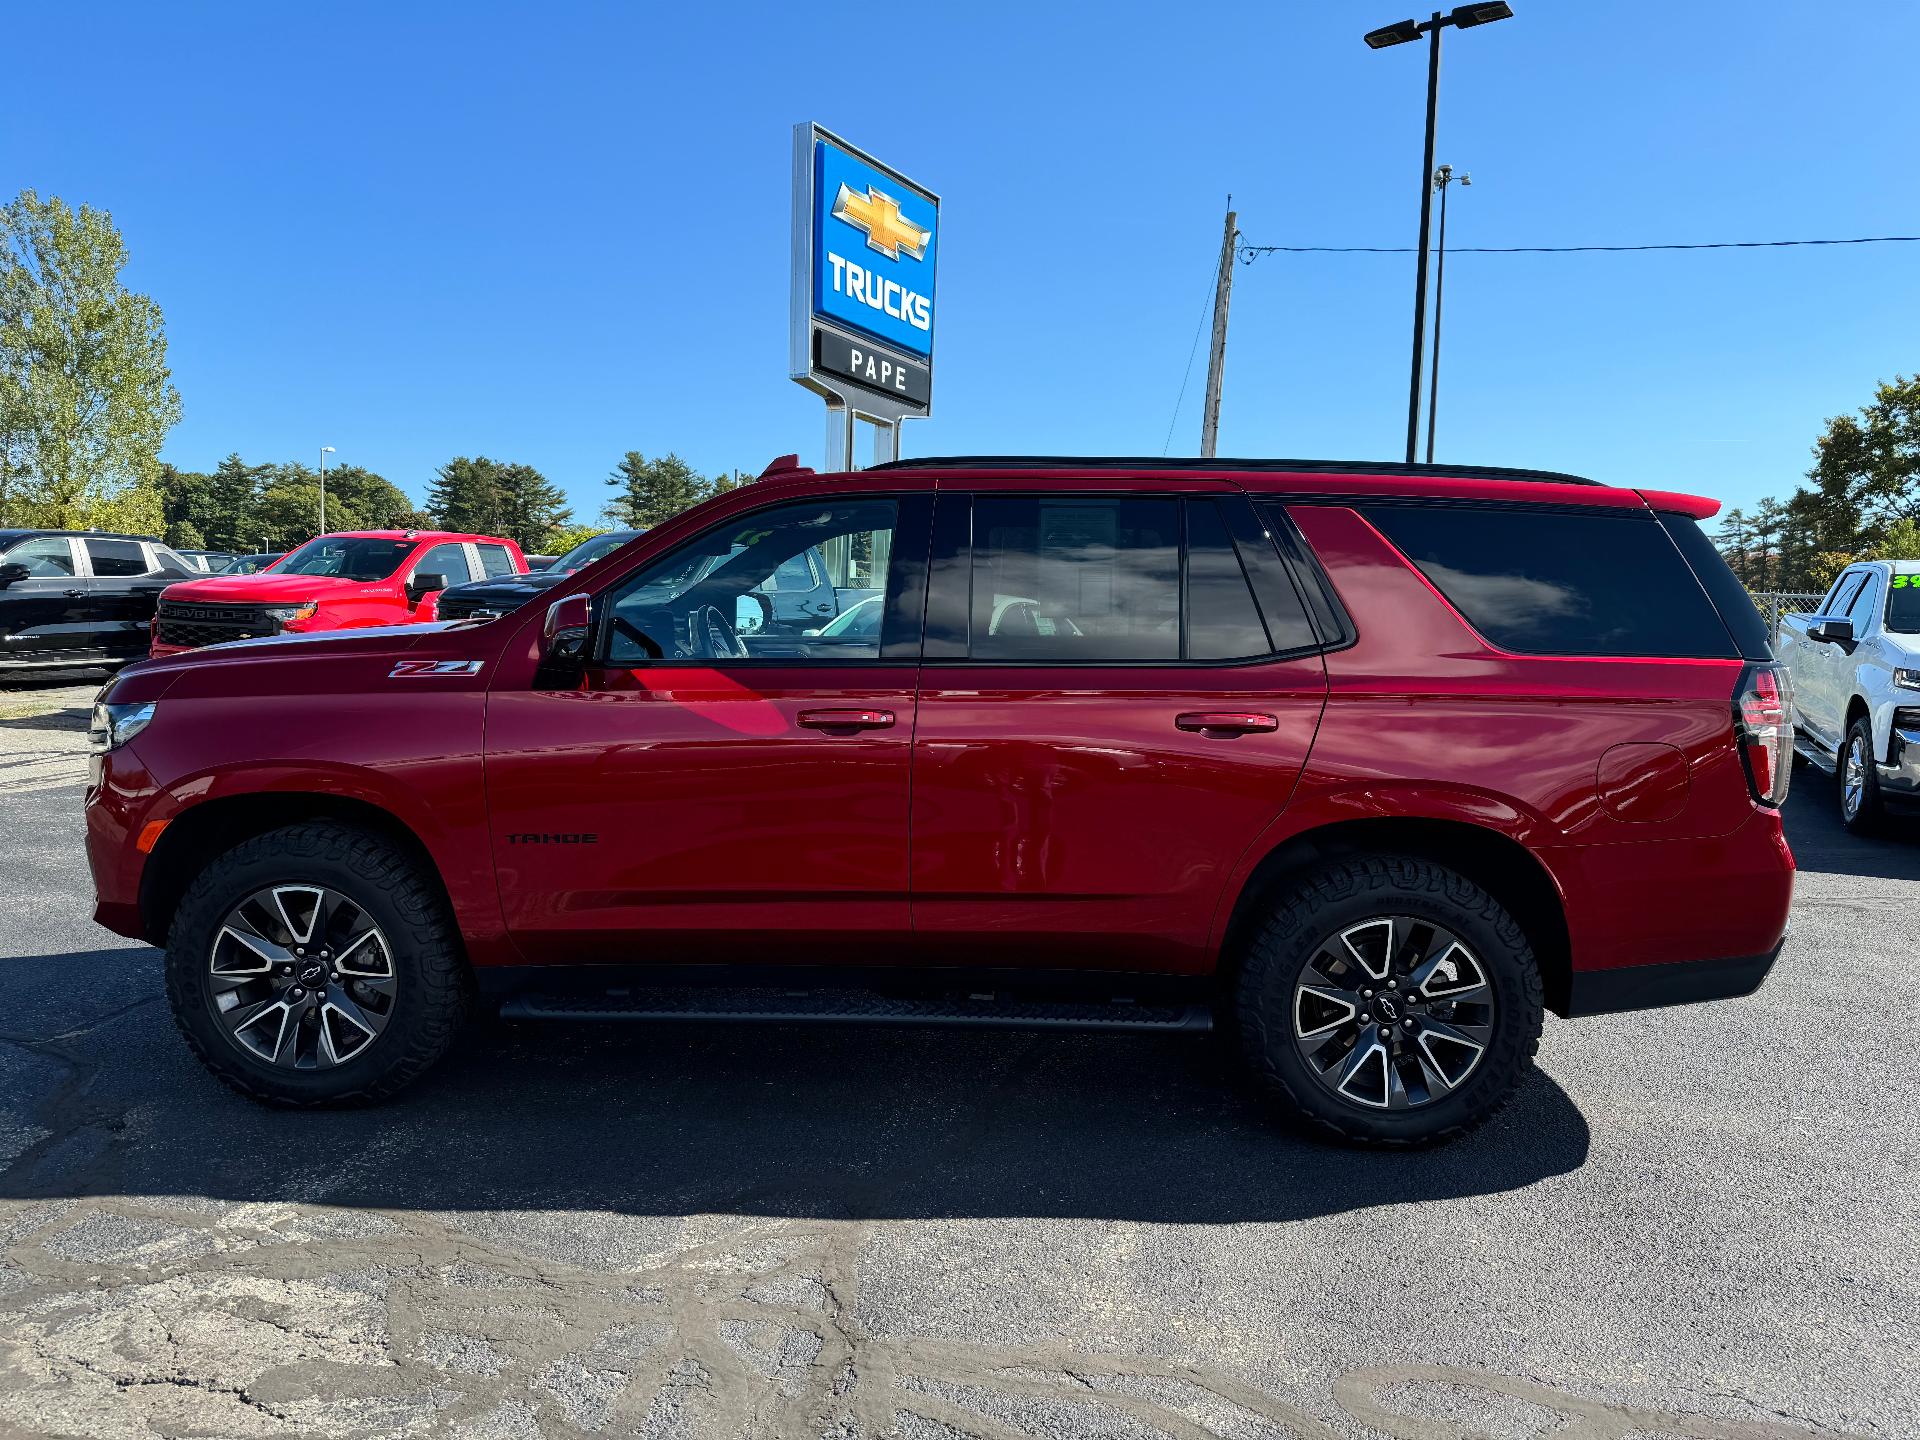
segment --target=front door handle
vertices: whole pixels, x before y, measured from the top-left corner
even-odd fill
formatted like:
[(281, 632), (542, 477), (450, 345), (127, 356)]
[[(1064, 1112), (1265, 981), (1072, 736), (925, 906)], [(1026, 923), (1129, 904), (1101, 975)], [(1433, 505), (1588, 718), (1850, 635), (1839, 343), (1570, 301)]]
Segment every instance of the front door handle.
[(82, 589), (68, 589), (64, 591), (65, 597), (75, 599), (84, 598), (85, 593)]
[(819, 709), (803, 711), (798, 715), (798, 723), (804, 727), (828, 731), (850, 731), (891, 728), (896, 721), (892, 711), (873, 709)]
[(1209, 735), (1225, 736), (1276, 731), (1278, 726), (1277, 718), (1271, 714), (1248, 712), (1187, 712), (1177, 716), (1175, 722), (1177, 729)]

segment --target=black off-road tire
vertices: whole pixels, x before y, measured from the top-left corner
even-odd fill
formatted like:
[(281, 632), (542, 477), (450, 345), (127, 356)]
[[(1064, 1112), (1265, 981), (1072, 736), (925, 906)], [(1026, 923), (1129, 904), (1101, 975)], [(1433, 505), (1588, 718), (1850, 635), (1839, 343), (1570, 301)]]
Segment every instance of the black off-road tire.
[[(1543, 1014), (1543, 985), (1536, 959), (1523, 929), (1491, 894), (1458, 873), (1424, 858), (1371, 854), (1328, 861), (1277, 891), (1244, 952), (1232, 995), (1241, 1059), (1261, 1091), (1312, 1132), (1355, 1145), (1406, 1148), (1461, 1137), (1505, 1105), (1537, 1049)], [(1334, 1095), (1312, 1072), (1295, 1042), (1295, 988), (1327, 938), (1383, 914), (1409, 916), (1439, 924), (1460, 938), (1481, 962), (1495, 998), (1493, 1035), (1474, 1068), (1456, 1089), (1416, 1108), (1376, 1110)]]
[[(179, 904), (169, 935), (165, 964), (167, 994), (175, 1022), (196, 1056), (227, 1085), (261, 1104), (298, 1108), (369, 1104), (390, 1098), (434, 1064), (450, 1048), (471, 1006), (472, 984), (459, 933), (442, 893), (417, 860), (378, 834), (345, 823), (318, 821), (289, 826), (244, 841), (207, 864)], [(218, 929), (242, 898), (273, 885), (323, 885), (351, 897), (378, 925), (390, 943), (397, 994), (392, 1019), (366, 1048), (326, 1070), (295, 1070), (271, 1064), (239, 1046), (214, 1019), (208, 962)]]
[[(1885, 829), (1886, 811), (1877, 772), (1872, 728), (1868, 716), (1858, 716), (1849, 728), (1840, 750), (1835, 769), (1838, 806), (1843, 827), (1851, 834), (1868, 838), (1879, 834)], [(1861, 766), (1860, 787), (1857, 799), (1850, 798), (1849, 770), (1857, 747)]]

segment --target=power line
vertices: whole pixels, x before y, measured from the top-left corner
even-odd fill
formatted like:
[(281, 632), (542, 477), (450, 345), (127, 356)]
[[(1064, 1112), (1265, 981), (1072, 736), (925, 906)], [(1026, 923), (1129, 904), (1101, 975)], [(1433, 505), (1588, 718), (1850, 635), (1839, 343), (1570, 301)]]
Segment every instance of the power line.
[(1213, 310), (1217, 276), (1210, 268), (1205, 305), (1195, 331), (1186, 368), (1163, 448), (1163, 456), (1167, 455), (1189, 381), (1199, 339)]
[[(1920, 234), (1864, 237), (1623, 245), (1525, 246), (1495, 247), (1449, 247), (1449, 253), (1521, 254), (1608, 253), (1774, 248), (1920, 242)], [(1241, 245), (1237, 253), (1242, 264), (1251, 264), (1254, 260), (1270, 254), (1331, 253), (1399, 254), (1416, 253), (1416, 247), (1247, 245)]]

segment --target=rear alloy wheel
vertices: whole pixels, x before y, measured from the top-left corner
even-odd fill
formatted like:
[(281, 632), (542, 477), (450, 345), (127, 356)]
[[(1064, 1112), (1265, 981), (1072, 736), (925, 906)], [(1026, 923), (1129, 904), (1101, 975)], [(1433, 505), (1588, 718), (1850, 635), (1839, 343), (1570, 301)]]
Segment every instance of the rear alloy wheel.
[(170, 932), (166, 962), (167, 988), (176, 1023), (201, 1061), (232, 1087), (264, 1103), (306, 1106), (372, 1101), (394, 1094), (446, 1052), (469, 1006), (469, 980), (457, 933), (443, 895), (419, 861), (379, 834), (334, 822), (310, 822), (253, 837), (209, 862), (183, 899)]
[(1543, 1011), (1541, 978), (1525, 934), (1500, 903), (1471, 880), (1423, 858), (1390, 856), (1332, 860), (1278, 896), (1247, 950), (1236, 990), (1242, 1054), (1269, 1094), (1316, 1127), (1358, 1144), (1413, 1145), (1462, 1134), (1501, 1107), (1537, 1046)]
[(1485, 1054), (1498, 1017), (1494, 993), (1479, 959), (1446, 927), (1411, 915), (1386, 915), (1349, 926), (1319, 945), (1294, 989), (1293, 1041), (1312, 1078), (1336, 1097), (1375, 1109), (1404, 1110), (1429, 1105), (1468, 1081)]
[(1841, 751), (1837, 779), (1842, 823), (1849, 832), (1858, 835), (1872, 835), (1878, 831), (1885, 815), (1874, 756), (1871, 726), (1867, 717), (1861, 716), (1851, 725)]

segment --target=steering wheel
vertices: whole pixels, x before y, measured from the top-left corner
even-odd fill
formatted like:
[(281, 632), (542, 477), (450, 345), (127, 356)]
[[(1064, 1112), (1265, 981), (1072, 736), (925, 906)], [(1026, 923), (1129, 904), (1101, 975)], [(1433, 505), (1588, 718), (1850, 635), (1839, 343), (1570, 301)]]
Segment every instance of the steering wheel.
[(696, 610), (690, 619), (691, 637), (695, 653), (710, 659), (747, 659), (749, 653), (731, 623), (717, 606), (709, 605)]

